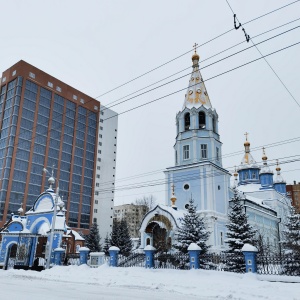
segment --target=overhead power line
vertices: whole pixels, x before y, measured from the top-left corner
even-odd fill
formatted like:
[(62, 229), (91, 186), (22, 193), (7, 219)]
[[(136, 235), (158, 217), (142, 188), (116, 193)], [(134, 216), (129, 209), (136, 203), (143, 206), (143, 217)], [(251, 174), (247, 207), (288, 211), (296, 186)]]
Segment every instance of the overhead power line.
[[(153, 68), (146, 72), (122, 84), (121, 84), (114, 88), (106, 92), (99, 95), (100, 96), (95, 97), (96, 99), (101, 97), (130, 83), (154, 71), (172, 62), (185, 55), (190, 53), (190, 52), (195, 49), (191, 49), (166, 62), (154, 68)], [(248, 24), (250, 23), (273, 13), (287, 7), (300, 1), (300, 0), (299, 0), (292, 2), (280, 7), (275, 9), (260, 16), (254, 18), (250, 20), (243, 24)], [(220, 34), (213, 38), (197, 46), (196, 49), (205, 45), (221, 37), (234, 30), (233, 28), (228, 30), (227, 30), (221, 34)]]
[[(266, 58), (266, 56), (264, 56), (257, 46), (258, 45), (254, 43), (252, 39), (248, 36), (250, 40), (253, 45), (257, 50), (261, 56), (267, 64), (277, 78), (285, 89), (289, 94), (300, 109), (300, 105), (299, 103), (293, 95), (286, 85), (274, 69), (271, 65)], [(228, 1), (229, 0), (226, 0), (227, 3), (230, 9), (234, 15), (237, 19), (238, 21), (238, 19), (231, 6)], [(292, 3), (292, 4), (300, 1), (298, 0)]]

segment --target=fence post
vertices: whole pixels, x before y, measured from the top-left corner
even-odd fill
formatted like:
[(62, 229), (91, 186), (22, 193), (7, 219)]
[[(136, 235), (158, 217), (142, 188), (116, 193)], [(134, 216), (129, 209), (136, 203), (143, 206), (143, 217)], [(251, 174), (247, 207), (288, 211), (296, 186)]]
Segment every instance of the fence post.
[(109, 249), (110, 259), (110, 266), (115, 267), (119, 266), (118, 265), (118, 254), (120, 250), (119, 248), (115, 246), (111, 246)]
[(154, 268), (154, 252), (157, 249), (150, 245), (148, 245), (144, 248), (145, 256), (145, 268)]
[(85, 264), (87, 264), (88, 256), (88, 255), (90, 251), (90, 249), (86, 247), (80, 247), (79, 249), (80, 261), (80, 265)]
[(58, 248), (54, 249), (54, 264), (57, 265), (62, 265), (62, 260), (64, 252), (65, 254), (65, 249), (61, 248)]
[(201, 247), (200, 247), (195, 243), (191, 243), (188, 248), (189, 255), (190, 261), (190, 269), (198, 269), (200, 268), (199, 255), (201, 251)]
[(241, 250), (243, 253), (245, 260), (246, 268), (246, 272), (258, 273), (257, 272), (257, 267), (256, 258), (258, 250), (258, 249), (250, 244), (244, 244), (244, 245)]

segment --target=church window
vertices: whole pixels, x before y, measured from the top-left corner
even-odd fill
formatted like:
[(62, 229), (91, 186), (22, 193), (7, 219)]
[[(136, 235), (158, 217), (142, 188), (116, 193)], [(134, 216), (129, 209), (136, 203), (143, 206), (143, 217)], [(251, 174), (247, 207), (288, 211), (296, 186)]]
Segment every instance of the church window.
[(223, 232), (220, 232), (220, 244), (223, 245), (224, 245), (224, 239)]
[(189, 145), (185, 145), (184, 147), (183, 145), (183, 159), (185, 160), (189, 159)]
[(185, 209), (189, 210), (187, 209), (189, 209), (189, 204), (185, 204)]
[(150, 245), (150, 238), (147, 238), (146, 241), (146, 245)]
[(185, 127), (184, 125), (185, 130), (189, 130), (190, 128), (190, 113), (186, 113), (184, 117), (184, 121)]
[(244, 179), (247, 180), (248, 179), (248, 175), (247, 171), (244, 175)]
[(206, 159), (207, 157), (207, 144), (201, 144), (201, 157), (202, 159)]
[(201, 111), (200, 113), (199, 111), (199, 129), (205, 129), (206, 125), (206, 118), (205, 113)]
[(254, 171), (252, 174), (252, 179), (256, 179), (256, 173)]
[(220, 156), (219, 149), (220, 148), (216, 147), (216, 160), (219, 161), (220, 160)]

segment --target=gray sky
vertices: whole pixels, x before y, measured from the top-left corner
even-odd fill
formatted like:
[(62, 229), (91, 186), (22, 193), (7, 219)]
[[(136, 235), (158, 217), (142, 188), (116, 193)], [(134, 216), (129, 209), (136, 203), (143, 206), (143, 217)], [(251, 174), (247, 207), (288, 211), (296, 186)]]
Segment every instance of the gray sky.
[[(102, 104), (108, 106), (114, 101), (148, 85), (191, 66), (192, 45), (196, 42), (200, 45), (233, 28), (233, 16), (225, 0), (211, 0), (195, 1), (191, 0), (139, 1), (43, 1), (1, 1), (1, 25), (0, 70), (4, 71), (13, 64), (22, 59), (91, 96), (96, 97), (190, 50), (187, 54), (135, 81), (99, 98)], [(245, 67), (205, 82), (213, 106), (219, 114), (219, 129), (223, 146), (222, 151), (224, 155), (243, 150), (244, 132), (248, 131), (252, 148), (300, 137), (299, 126), (300, 109), (264, 61), (260, 60)], [(116, 188), (143, 182), (147, 185), (152, 180), (163, 181), (163, 169), (174, 164), (173, 145), (175, 141), (175, 115), (182, 108), (185, 90), (151, 104), (119, 116)], [(300, 65), (299, 45), (266, 58), (300, 104), (299, 72)], [(294, 4), (243, 26), (251, 37), (300, 17), (300, 1)], [(242, 24), (293, 1), (266, 1), (258, 0), (246, 1), (228, 0)], [(110, 108), (120, 113), (138, 105), (187, 87), (190, 69), (170, 78), (169, 80), (187, 74), (184, 78), (122, 104)], [(198, 49), (201, 61), (225, 49), (245, 40), (243, 32), (239, 29), (230, 32)], [(202, 70), (202, 77), (206, 79), (261, 56), (254, 47), (244, 52)], [(145, 195), (153, 194), (159, 203), (164, 201), (164, 185), (156, 185), (152, 187), (125, 189), (116, 192), (115, 204), (127, 203)], [(266, 54), (300, 41), (300, 27), (258, 46), (262, 53)], [(274, 147), (265, 147), (269, 159), (300, 155), (299, 141)], [(283, 176), (290, 184), (293, 180), (300, 181), (300, 162), (282, 165)], [(300, 25), (300, 20), (252, 40), (257, 43), (279, 33)], [(251, 45), (245, 42), (239, 46), (201, 63), (201, 67)], [(242, 153), (223, 158), (223, 166), (230, 170), (241, 161)], [(257, 161), (261, 161), (261, 150), (251, 152)], [(143, 173), (154, 172), (151, 176)]]

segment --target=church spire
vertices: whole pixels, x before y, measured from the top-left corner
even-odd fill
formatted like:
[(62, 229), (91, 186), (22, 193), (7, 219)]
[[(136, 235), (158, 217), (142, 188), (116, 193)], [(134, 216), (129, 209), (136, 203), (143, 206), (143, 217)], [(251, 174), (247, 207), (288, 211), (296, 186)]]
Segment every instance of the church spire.
[(245, 165), (256, 165), (256, 162), (252, 156), (250, 152), (250, 142), (248, 141), (248, 137), (249, 133), (247, 131), (244, 135), (246, 136), (246, 141), (244, 142), (245, 152), (245, 153), (241, 162), (241, 167), (243, 167)]
[(208, 94), (199, 69), (199, 63), (200, 57), (197, 53), (196, 49), (198, 45), (195, 43), (193, 47), (194, 47), (194, 53), (192, 57), (193, 66), (192, 64), (193, 70), (189, 81), (189, 85), (185, 96), (184, 106), (183, 104), (183, 109), (186, 107), (190, 108), (194, 107), (197, 108), (201, 106), (202, 105), (206, 107), (207, 108), (212, 108)]

